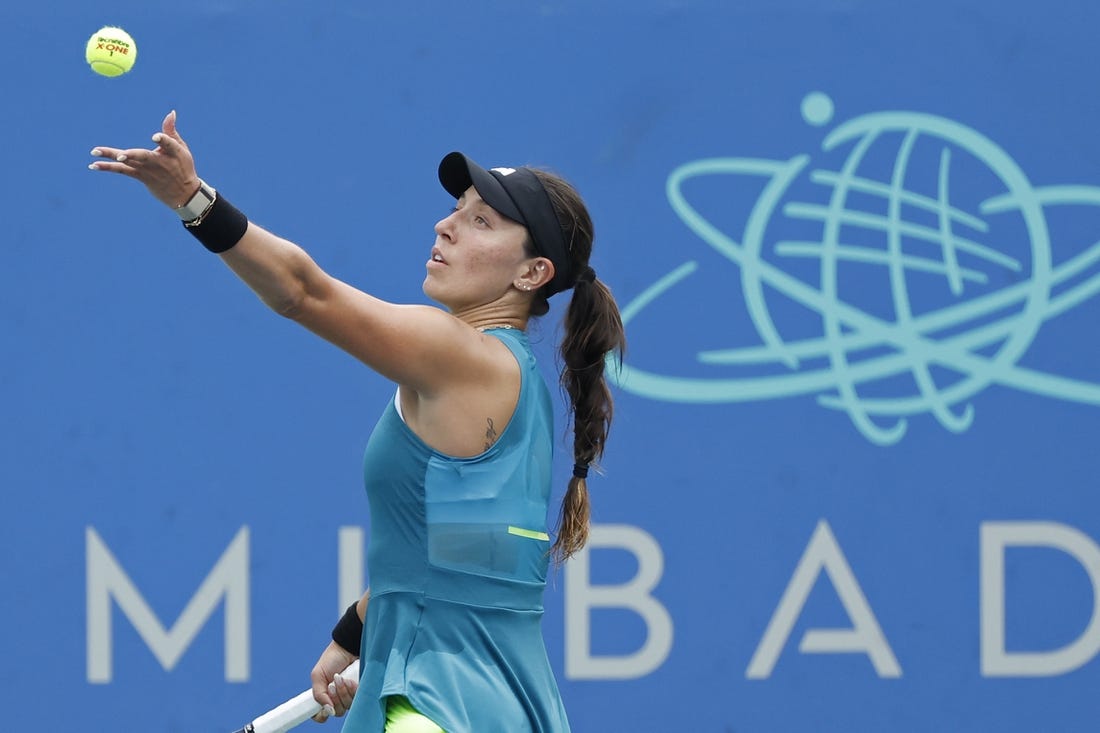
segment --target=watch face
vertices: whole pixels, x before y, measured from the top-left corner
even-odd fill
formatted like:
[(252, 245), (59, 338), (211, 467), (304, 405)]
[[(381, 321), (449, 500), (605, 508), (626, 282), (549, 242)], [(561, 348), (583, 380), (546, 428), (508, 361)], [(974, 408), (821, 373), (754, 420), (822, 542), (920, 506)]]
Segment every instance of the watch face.
[(177, 212), (183, 221), (189, 222), (201, 216), (213, 202), (215, 197), (215, 191), (204, 183), (200, 181), (200, 186), (198, 190), (186, 204), (178, 209)]

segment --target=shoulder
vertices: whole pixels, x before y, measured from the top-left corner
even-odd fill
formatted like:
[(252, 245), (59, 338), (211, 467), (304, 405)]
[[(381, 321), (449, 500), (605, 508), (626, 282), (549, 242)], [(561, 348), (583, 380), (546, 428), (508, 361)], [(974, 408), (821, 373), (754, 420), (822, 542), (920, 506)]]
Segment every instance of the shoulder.
[(516, 339), (517, 334), (506, 331), (481, 331), (448, 313), (427, 306), (420, 315), (420, 324), (408, 335), (418, 343), (415, 350), (422, 365), (432, 365), (426, 373), (410, 366), (407, 372), (417, 377), (415, 382), (401, 381), (401, 385), (426, 396), (456, 389), (474, 388), (491, 390), (503, 380), (511, 381), (510, 377), (517, 378), (521, 367), (530, 351), (523, 338)]

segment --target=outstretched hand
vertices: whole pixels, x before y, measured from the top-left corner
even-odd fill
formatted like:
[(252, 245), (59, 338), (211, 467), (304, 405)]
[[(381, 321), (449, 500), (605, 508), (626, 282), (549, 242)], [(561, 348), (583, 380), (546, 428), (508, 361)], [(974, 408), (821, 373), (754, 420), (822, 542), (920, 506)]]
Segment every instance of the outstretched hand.
[(199, 180), (192, 155), (188, 147), (176, 129), (176, 114), (173, 109), (163, 120), (161, 131), (151, 136), (157, 147), (151, 150), (139, 148), (127, 149), (99, 146), (91, 151), (92, 156), (104, 159), (91, 163), (90, 169), (117, 173), (137, 179), (145, 185), (153, 196), (170, 207), (175, 208), (186, 204), (199, 188)]

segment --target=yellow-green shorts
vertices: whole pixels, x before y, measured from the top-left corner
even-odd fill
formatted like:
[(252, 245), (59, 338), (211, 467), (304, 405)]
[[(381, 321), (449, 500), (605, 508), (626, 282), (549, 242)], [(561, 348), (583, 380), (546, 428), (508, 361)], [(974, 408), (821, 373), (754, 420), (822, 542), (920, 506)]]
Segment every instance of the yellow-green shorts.
[(388, 696), (386, 707), (386, 724), (383, 733), (445, 733), (442, 728), (417, 711), (404, 696)]

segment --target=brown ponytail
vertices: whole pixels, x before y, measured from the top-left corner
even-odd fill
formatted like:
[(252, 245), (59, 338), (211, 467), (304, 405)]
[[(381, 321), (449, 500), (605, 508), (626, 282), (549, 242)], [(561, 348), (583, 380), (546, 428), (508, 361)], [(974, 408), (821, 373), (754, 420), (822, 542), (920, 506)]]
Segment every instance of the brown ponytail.
[(615, 353), (620, 359), (625, 348), (625, 334), (618, 307), (609, 289), (597, 279), (589, 264), (594, 236), (593, 223), (578, 193), (563, 179), (541, 170), (535, 170), (550, 197), (568, 243), (574, 280), (572, 296), (564, 318), (560, 355), (562, 362), (561, 385), (569, 400), (568, 412), (573, 425), (574, 439), (573, 455), (574, 471), (562, 502), (556, 540), (551, 550), (558, 561), (563, 562), (583, 547), (588, 539), (590, 512), (587, 478), (588, 466), (596, 465), (603, 453), (613, 415), (613, 400), (604, 372), (608, 354)]

